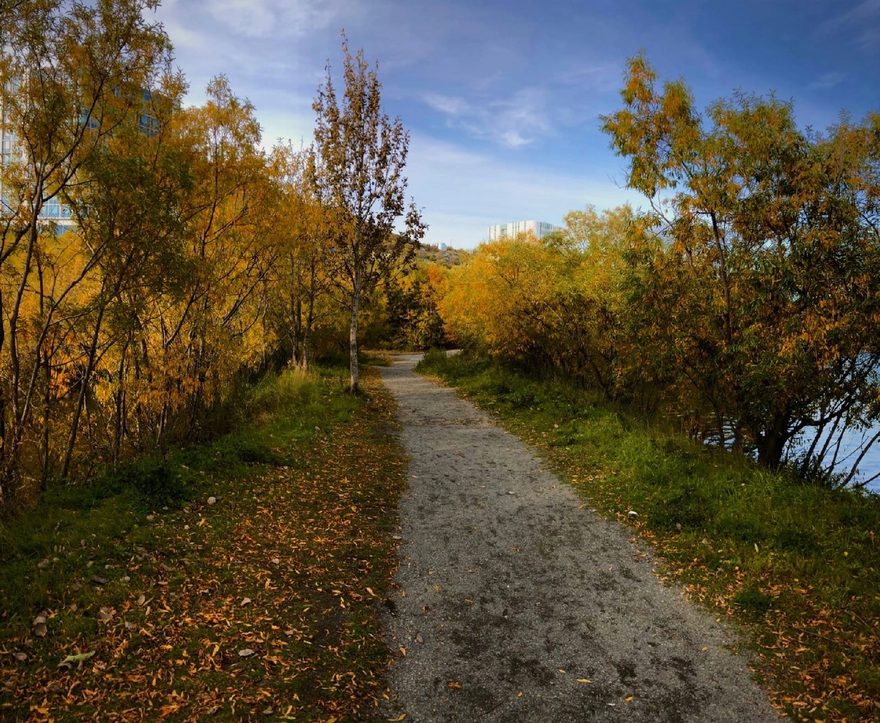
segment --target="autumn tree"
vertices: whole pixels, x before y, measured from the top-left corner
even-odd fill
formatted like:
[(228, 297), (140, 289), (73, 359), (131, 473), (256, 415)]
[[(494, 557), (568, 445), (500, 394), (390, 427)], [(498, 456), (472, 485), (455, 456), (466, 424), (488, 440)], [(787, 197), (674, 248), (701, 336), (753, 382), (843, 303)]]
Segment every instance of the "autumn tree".
[(392, 331), (391, 342), (399, 347), (410, 349), (427, 349), (440, 346), (445, 342), (442, 320), (437, 307), (440, 294), (445, 282), (445, 268), (438, 264), (429, 262), (418, 262), (414, 267), (388, 281), (384, 288), (385, 293), (387, 322)]
[[(679, 368), (697, 403), (712, 411), (720, 443), (754, 451), (761, 464), (779, 466), (793, 441), (872, 424), (880, 414), (877, 403), (878, 325), (880, 305), (880, 237), (878, 233), (880, 118), (876, 113), (859, 126), (846, 120), (822, 134), (800, 131), (789, 103), (741, 94), (715, 103), (701, 116), (683, 82), (672, 82), (658, 89), (654, 72), (642, 57), (632, 60), (623, 90), (623, 108), (603, 119), (616, 151), (630, 160), (628, 184), (644, 193), (654, 207), (655, 229), (662, 241), (655, 255), (643, 258), (642, 284), (636, 287), (643, 339), (667, 367)], [(821, 442), (808, 451), (807, 465), (829, 448)]]
[(288, 144), (274, 148), (268, 163), (277, 184), (277, 204), (278, 221), (275, 225), (277, 256), (271, 270), (275, 287), (272, 310), (279, 338), (284, 340), (290, 364), (303, 371), (307, 371), (314, 359), (314, 334), (317, 327), (333, 314), (328, 297), (331, 284), (328, 250), (332, 231), (331, 214), (321, 200), (320, 189), (315, 185), (317, 160), (311, 147), (296, 151)]
[(40, 369), (51, 370), (48, 356), (59, 301), (85, 280), (100, 251), (88, 250), (88, 260), (73, 252), (66, 257), (76, 270), (62, 281), (64, 288), (54, 290), (55, 302), (38, 295), (36, 336), (23, 329), (33, 286), (45, 291), (46, 274), (53, 265), (41, 247), (51, 224), (46, 221), (46, 209), (77, 194), (84, 164), (114, 132), (138, 114), (144, 88), (149, 88), (169, 63), (170, 45), (160, 25), (146, 21), (146, 11), (156, 6), (151, 0), (104, 0), (89, 4), (65, 0), (49, 0), (37, 3), (14, 3), (3, 8), (3, 43), (0, 49), (0, 100), (5, 136), (13, 141), (13, 148), (5, 149), (2, 166), (2, 211), (0, 215), (0, 275), (5, 280), (0, 306), (3, 326), (0, 341), (4, 370), (0, 401), (0, 500), (14, 499), (19, 478), (19, 456), (34, 407), (34, 383)]
[(392, 120), (381, 108), (381, 83), (375, 69), (370, 68), (361, 50), (352, 57), (345, 40), (342, 44), (344, 91), (341, 101), (337, 96), (328, 65), (325, 83), (319, 90), (313, 104), (317, 116), (314, 134), (318, 164), (316, 182), (322, 190), (322, 200), (334, 215), (329, 253), (334, 265), (335, 288), (349, 315), (350, 388), (353, 393), (359, 389), (358, 346), (358, 318), (363, 300), (392, 269), (412, 258), (425, 229), (418, 210), (412, 202), (407, 206), (405, 199), (407, 180), (403, 173), (407, 158), (409, 137), (399, 117)]

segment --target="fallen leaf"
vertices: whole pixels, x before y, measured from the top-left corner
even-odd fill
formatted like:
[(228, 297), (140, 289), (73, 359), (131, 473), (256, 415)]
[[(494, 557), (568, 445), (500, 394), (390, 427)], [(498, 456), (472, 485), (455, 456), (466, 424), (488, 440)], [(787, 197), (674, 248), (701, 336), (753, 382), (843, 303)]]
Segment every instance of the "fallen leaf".
[(81, 667), (82, 663), (90, 659), (96, 654), (93, 650), (88, 652), (79, 654), (69, 655), (58, 665), (59, 669), (70, 670), (74, 664), (78, 667)]

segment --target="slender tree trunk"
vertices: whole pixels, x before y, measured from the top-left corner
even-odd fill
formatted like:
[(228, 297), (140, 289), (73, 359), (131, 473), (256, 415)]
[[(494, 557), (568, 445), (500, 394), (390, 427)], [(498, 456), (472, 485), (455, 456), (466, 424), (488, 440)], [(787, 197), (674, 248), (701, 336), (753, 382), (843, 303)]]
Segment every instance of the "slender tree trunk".
[(312, 354), (311, 341), (312, 329), (314, 318), (314, 297), (310, 296), (308, 301), (306, 314), (302, 331), (302, 356), (300, 366), (304, 372), (308, 372), (311, 362)]
[(309, 370), (311, 361), (311, 338), (309, 329), (305, 329), (303, 333), (301, 352), (300, 368), (303, 372), (307, 372)]
[(95, 327), (88, 354), (86, 368), (84, 372), (80, 390), (75, 408), (67, 445), (62, 466), (62, 478), (67, 478), (78, 434), (81, 417), (90, 380), (94, 367), (99, 336), (106, 307), (106, 303), (102, 303), (96, 320)]
[(115, 408), (114, 433), (112, 453), (112, 460), (114, 465), (119, 463), (121, 448), (121, 443), (125, 427), (125, 379), (126, 367), (125, 363), (128, 349), (131, 343), (131, 335), (130, 333), (120, 353), (120, 361), (117, 373), (117, 388), (115, 396)]
[[(7, 449), (6, 428), (6, 398), (5, 389), (0, 382), (0, 460), (5, 461)], [(5, 326), (3, 308), (3, 299), (2, 290), (0, 290), (0, 353), (2, 353), (5, 340)], [(8, 494), (5, 475), (0, 474), (0, 506), (8, 502), (7, 498)]]
[(302, 304), (301, 299), (297, 296), (293, 301), (293, 353), (292, 362), (295, 367), (299, 368), (303, 368), (304, 364), (304, 346), (302, 316)]
[(51, 382), (51, 355), (47, 352), (44, 354), (43, 365), (45, 375), (44, 379), (43, 420), (41, 475), (40, 486), (42, 492), (47, 489), (48, 481), (50, 474), (50, 430), (52, 393)]
[(359, 390), (359, 376), (358, 353), (357, 337), (358, 329), (358, 316), (360, 301), (360, 290), (356, 284), (352, 297), (349, 344), (350, 360), (350, 384), (349, 391), (356, 394)]

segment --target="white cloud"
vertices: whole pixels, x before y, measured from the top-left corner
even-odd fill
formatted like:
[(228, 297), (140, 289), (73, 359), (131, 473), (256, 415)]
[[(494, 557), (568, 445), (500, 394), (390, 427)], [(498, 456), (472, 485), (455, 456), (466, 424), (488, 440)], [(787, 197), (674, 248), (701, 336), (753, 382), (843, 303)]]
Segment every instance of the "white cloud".
[(313, 141), (314, 115), (306, 112), (291, 109), (263, 110), (257, 105), (257, 116), (262, 129), (262, 144), (265, 149), (269, 149), (278, 142), (287, 143), (288, 141), (296, 147), (307, 146)]
[(428, 93), (423, 96), (424, 102), (434, 109), (444, 114), (455, 116), (460, 116), (465, 114), (471, 112), (470, 105), (462, 98), (435, 93)]
[(206, 4), (204, 9), (219, 22), (239, 34), (251, 37), (297, 37), (329, 27), (346, 14), (350, 8), (344, 0), (216, 0)]
[(839, 85), (847, 77), (843, 74), (838, 72), (827, 72), (816, 78), (809, 86), (811, 89), (818, 90), (829, 90)]
[(524, 88), (513, 93), (508, 97), (469, 102), (461, 97), (432, 93), (425, 94), (421, 97), (426, 104), (446, 117), (450, 126), (463, 130), (477, 138), (488, 139), (508, 148), (515, 149), (531, 144), (539, 138), (552, 133), (553, 129), (549, 115), (549, 104), (545, 91), (535, 88)]
[(827, 20), (819, 26), (819, 35), (851, 34), (856, 44), (862, 51), (875, 52), (880, 46), (880, 0), (864, 0), (856, 6), (834, 16)]

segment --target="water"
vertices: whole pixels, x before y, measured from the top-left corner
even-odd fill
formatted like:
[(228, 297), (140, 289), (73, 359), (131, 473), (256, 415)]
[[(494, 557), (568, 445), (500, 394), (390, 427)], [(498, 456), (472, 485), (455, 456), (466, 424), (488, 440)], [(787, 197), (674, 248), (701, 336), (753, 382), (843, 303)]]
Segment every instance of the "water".
[[(844, 435), (838, 459), (838, 470), (846, 474), (857, 457), (865, 441), (868, 440), (880, 430), (880, 422), (873, 427), (866, 430), (847, 430)], [(880, 472), (880, 439), (869, 450), (859, 464), (858, 471), (853, 481), (857, 482), (872, 477)], [(880, 479), (876, 479), (864, 489), (880, 493)], [(798, 447), (804, 449), (808, 448), (811, 439), (807, 438)]]

